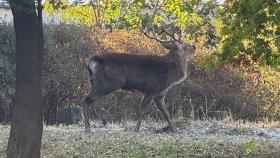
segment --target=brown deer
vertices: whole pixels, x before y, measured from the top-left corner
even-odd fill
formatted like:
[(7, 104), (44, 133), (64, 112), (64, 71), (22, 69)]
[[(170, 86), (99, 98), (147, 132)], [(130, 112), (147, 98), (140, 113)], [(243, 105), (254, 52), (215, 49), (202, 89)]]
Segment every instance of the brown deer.
[(93, 56), (89, 61), (87, 65), (90, 77), (90, 80), (92, 88), (85, 100), (86, 103), (84, 107), (85, 115), (85, 126), (88, 131), (89, 127), (89, 119), (86, 112), (87, 105), (92, 104), (99, 98), (120, 89), (129, 90), (136, 90), (142, 92), (144, 95), (140, 106), (137, 112), (138, 121), (136, 126), (135, 131), (139, 131), (142, 118), (143, 120), (143, 111), (152, 100), (154, 100), (158, 109), (162, 112), (172, 131), (176, 131), (175, 127), (165, 106), (164, 98), (166, 94), (171, 87), (184, 81), (186, 77), (186, 57), (195, 52), (196, 48), (195, 46), (176, 39), (174, 35), (164, 31), (167, 35), (172, 37), (173, 40), (165, 41), (149, 36), (145, 31), (144, 33), (147, 37), (156, 40), (162, 44), (162, 46), (169, 50), (168, 55), (164, 56), (139, 55), (123, 54), (106, 54)]

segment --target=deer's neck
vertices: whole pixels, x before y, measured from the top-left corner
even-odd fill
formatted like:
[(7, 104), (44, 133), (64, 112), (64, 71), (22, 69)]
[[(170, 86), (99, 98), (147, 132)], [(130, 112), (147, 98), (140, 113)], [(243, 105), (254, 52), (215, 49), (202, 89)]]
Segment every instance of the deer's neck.
[(177, 70), (180, 72), (184, 73), (185, 76), (186, 70), (186, 55), (180, 54), (176, 52), (177, 53), (173, 53), (171, 52), (170, 51), (169, 56), (176, 66)]
[(170, 52), (168, 56), (171, 61), (170, 73), (172, 73), (172, 75), (169, 75), (168, 80), (171, 88), (174, 85), (176, 85), (184, 81), (186, 77), (186, 68), (187, 70), (186, 63), (186, 56), (179, 54)]

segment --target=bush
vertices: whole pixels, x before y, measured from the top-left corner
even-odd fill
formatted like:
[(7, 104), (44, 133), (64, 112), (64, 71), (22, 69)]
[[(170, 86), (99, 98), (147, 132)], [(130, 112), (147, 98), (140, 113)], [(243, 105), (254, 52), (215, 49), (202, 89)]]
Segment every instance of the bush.
[(243, 75), (246, 80), (246, 84), (243, 90), (245, 95), (249, 96), (257, 103), (260, 114), (260, 116), (272, 117), (272, 118), (278, 115), (280, 111), (280, 71), (267, 66), (261, 66), (258, 64), (252, 64), (250, 67), (242, 68)]
[(97, 48), (96, 44), (91, 38), (91, 33), (90, 29), (82, 26), (68, 25), (53, 25), (49, 26), (45, 26), (44, 30), (45, 50), (43, 72), (43, 90), (44, 94), (43, 98), (44, 104), (44, 118), (47, 124), (53, 124), (55, 121), (56, 110), (59, 108), (75, 106), (79, 106), (82, 104), (84, 95), (88, 90), (89, 85), (87, 85), (88, 81), (87, 73), (84, 62), (92, 53), (92, 52), (96, 52), (95, 48)]
[[(226, 65), (221, 64), (216, 54), (217, 50), (201, 47), (198, 43), (198, 52), (194, 58), (190, 59), (188, 67), (188, 77), (185, 82), (172, 88), (166, 98), (166, 103), (170, 112), (173, 117), (181, 117), (186, 118), (193, 114), (197, 116), (207, 117), (209, 111), (222, 110), (230, 110), (236, 117), (249, 118), (256, 118), (257, 115), (261, 116), (279, 112), (279, 92), (280, 86), (279, 71), (268, 67), (263, 67), (256, 65), (250, 67), (246, 66)], [(48, 125), (55, 123), (55, 118), (57, 109), (66, 107), (79, 106), (83, 103), (83, 99), (90, 89), (88, 73), (85, 68), (85, 63), (88, 58), (94, 54), (113, 53), (121, 53), (144, 54), (163, 55), (168, 52), (156, 42), (146, 38), (142, 35), (136, 32), (115, 31), (111, 32), (104, 30), (92, 30), (83, 26), (60, 24), (62, 25), (50, 25), (44, 26), (44, 38), (45, 42), (43, 72), (43, 83), (44, 119)], [(14, 56), (15, 52), (14, 47), (15, 41), (12, 27), (7, 25), (0, 25), (0, 61), (1, 88), (0, 102), (2, 107), (10, 107), (14, 93), (15, 69), (15, 65)], [(103, 108), (107, 118), (114, 120), (118, 120), (137, 117), (134, 108), (139, 106), (142, 96), (139, 92), (118, 91), (97, 101), (95, 104)], [(146, 112), (149, 117), (159, 119), (163, 119), (161, 114), (157, 109), (153, 102), (148, 108)], [(100, 117), (97, 111), (93, 108), (92, 113), (94, 117)]]
[(0, 88), (0, 109), (2, 109), (6, 112), (0, 114), (4, 115), (5, 113), (5, 116), (0, 116), (1, 117), (6, 119), (2, 120), (6, 122), (10, 115), (10, 110), (12, 106), (12, 102), (14, 93), (15, 86), (14, 88), (15, 80), (15, 76), (14, 78), (15, 70), (15, 50), (14, 45), (15, 47), (15, 43), (14, 28), (9, 25), (5, 24), (1, 23), (3, 24), (0, 24)]
[(83, 119), (83, 109), (80, 107), (70, 107), (66, 108), (60, 109), (57, 111), (56, 121), (56, 124), (61, 124), (66, 125), (77, 124), (82, 121), (83, 121), (84, 117)]
[[(227, 99), (230, 103), (226, 106), (233, 110), (235, 114), (239, 114), (237, 116), (245, 118), (255, 118), (265, 116), (275, 117), (279, 114), (280, 100), (280, 73), (279, 69), (265, 66), (260, 63), (256, 63), (251, 59), (247, 58), (245, 63), (236, 64), (236, 63), (225, 65), (224, 66), (218, 57), (218, 53), (214, 51), (198, 57), (195, 61), (199, 67), (198, 69), (202, 70), (207, 73), (208, 78), (201, 77), (208, 80), (202, 80), (202, 82), (211, 83), (206, 85), (213, 87), (205, 89), (213, 89), (213, 91), (217, 92), (222, 89), (220, 95), (228, 95), (230, 98)], [(194, 80), (196, 80), (200, 77), (194, 77)], [(225, 86), (222, 88), (218, 87)]]

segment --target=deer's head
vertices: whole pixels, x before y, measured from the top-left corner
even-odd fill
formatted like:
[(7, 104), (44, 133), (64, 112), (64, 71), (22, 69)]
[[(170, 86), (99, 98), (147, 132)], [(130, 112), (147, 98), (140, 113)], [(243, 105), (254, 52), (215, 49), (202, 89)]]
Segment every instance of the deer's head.
[(174, 54), (179, 55), (183, 57), (183, 56), (187, 56), (193, 54), (196, 50), (196, 46), (194, 46), (194, 45), (182, 42), (175, 41), (173, 42), (165, 43), (161, 43), (162, 46), (170, 51), (170, 54)]

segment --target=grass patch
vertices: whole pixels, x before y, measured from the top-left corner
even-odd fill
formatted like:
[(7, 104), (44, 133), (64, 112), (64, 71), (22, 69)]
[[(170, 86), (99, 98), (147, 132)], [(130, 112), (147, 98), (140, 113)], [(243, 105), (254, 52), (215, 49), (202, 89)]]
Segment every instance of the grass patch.
[[(41, 152), (42, 158), (97, 158), (118, 157), (141, 158), (149, 157), (162, 158), (184, 157), (199, 158), (216, 158), (239, 157), (265, 157), (279, 154), (280, 148), (280, 131), (276, 128), (260, 128), (255, 125), (251, 125), (241, 126), (236, 123), (210, 122), (202, 122), (196, 121), (183, 124), (185, 128), (179, 129), (178, 133), (156, 133), (156, 129), (163, 127), (164, 123), (148, 122), (144, 123), (140, 132), (134, 132), (128, 129), (133, 129), (134, 123), (129, 122), (124, 125), (115, 124), (111, 124), (103, 128), (92, 128), (91, 133), (85, 133), (83, 127), (79, 126), (57, 127), (52, 126), (44, 127)], [(9, 133), (9, 126), (0, 126), (1, 130), (0, 137), (0, 157), (6, 157), (6, 150)], [(260, 130), (262, 132), (251, 132)]]

